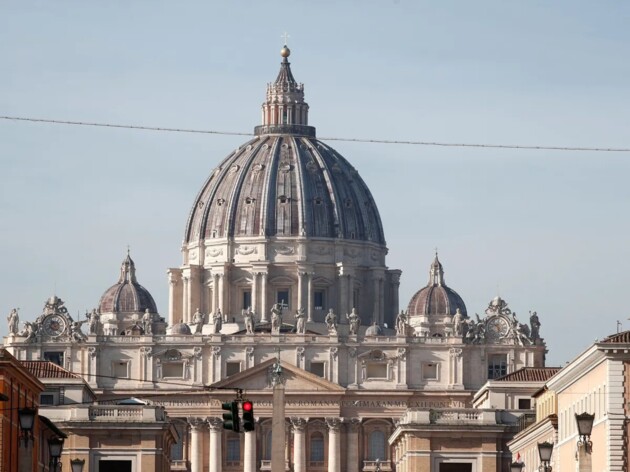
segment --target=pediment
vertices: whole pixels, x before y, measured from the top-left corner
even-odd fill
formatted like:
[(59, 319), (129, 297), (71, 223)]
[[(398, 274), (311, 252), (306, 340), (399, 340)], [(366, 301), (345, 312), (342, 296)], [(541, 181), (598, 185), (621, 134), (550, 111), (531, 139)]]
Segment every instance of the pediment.
[[(345, 392), (344, 388), (338, 385), (286, 362), (282, 362), (281, 365), (285, 379), (285, 391), (300, 392), (318, 392), (323, 393), (327, 392), (339, 394)], [(273, 358), (221, 381), (214, 383), (209, 387), (222, 389), (239, 388), (245, 390), (272, 390), (270, 371), (277, 360)]]

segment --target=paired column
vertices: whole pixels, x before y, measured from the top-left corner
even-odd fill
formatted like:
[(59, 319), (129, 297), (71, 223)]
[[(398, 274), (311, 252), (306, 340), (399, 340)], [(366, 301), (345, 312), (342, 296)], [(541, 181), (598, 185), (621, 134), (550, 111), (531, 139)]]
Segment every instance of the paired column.
[(306, 436), (305, 431), (308, 420), (309, 419), (292, 417), (290, 420), (293, 428), (294, 438), (293, 460), (294, 468), (294, 472), (306, 472)]
[(326, 423), (329, 429), (328, 436), (328, 472), (341, 472), (340, 434), (341, 420), (340, 418), (326, 418)]
[(202, 446), (202, 427), (204, 422), (199, 418), (189, 418), (189, 422), (191, 429), (191, 452), (190, 456), (191, 472), (202, 472), (203, 461), (202, 456), (203, 447)]
[(208, 419), (208, 424), (210, 432), (209, 457), (209, 472), (222, 472), (222, 438), (223, 422), (221, 418), (213, 417)]

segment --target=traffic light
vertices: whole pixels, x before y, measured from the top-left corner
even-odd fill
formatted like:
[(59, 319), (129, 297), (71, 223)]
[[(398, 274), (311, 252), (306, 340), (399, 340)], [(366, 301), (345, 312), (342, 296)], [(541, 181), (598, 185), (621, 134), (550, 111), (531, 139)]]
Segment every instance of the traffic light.
[(243, 426), (243, 430), (247, 432), (250, 431), (254, 431), (255, 427), (255, 423), (253, 407), (253, 402), (247, 400), (242, 403), (242, 408), (243, 412), (242, 416)]
[(235, 400), (231, 402), (222, 402), (222, 409), (228, 411), (228, 413), (223, 413), (223, 428), (237, 432), (241, 431), (240, 430), (238, 404)]

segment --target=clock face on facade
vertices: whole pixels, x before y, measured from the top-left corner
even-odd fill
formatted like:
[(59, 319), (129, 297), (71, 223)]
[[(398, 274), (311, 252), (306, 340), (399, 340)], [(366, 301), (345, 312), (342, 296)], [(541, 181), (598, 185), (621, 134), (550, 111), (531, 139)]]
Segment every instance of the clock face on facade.
[(43, 321), (42, 326), (45, 334), (51, 336), (58, 336), (64, 332), (66, 327), (66, 322), (64, 318), (58, 315), (51, 315), (46, 317)]
[(507, 335), (509, 330), (509, 326), (507, 321), (501, 317), (495, 316), (488, 320), (486, 327), (486, 332), (488, 336), (494, 339), (498, 339), (503, 337)]

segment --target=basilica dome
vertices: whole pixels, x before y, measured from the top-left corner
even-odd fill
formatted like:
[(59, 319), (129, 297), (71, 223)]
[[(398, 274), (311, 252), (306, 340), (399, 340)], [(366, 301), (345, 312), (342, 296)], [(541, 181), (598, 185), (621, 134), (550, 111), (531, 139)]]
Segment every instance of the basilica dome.
[(122, 263), (120, 276), (118, 282), (106, 290), (102, 296), (99, 303), (99, 313), (143, 313), (147, 310), (151, 313), (157, 313), (156, 303), (149, 291), (137, 282), (135, 273), (136, 271), (134, 262), (128, 254)]
[(184, 243), (192, 244), (217, 238), (292, 237), (300, 236), (364, 241), (384, 245), (385, 241), (380, 215), (370, 191), (354, 167), (333, 148), (316, 139), (314, 127), (308, 125), (308, 105), (304, 100), (304, 84), (297, 83), (293, 76), (288, 59), (290, 52), (286, 47), (281, 51), (282, 61), (277, 79), (267, 86), (266, 100), (263, 106), (263, 125), (255, 127), (255, 138), (239, 147), (221, 162), (206, 181), (194, 202), (186, 227)]
[(413, 295), (408, 306), (408, 316), (453, 316), (459, 308), (462, 315), (467, 316), (466, 306), (459, 294), (447, 286), (444, 279), (444, 273), (443, 268), (436, 253), (435, 258), (430, 268), (430, 275), (428, 284)]

